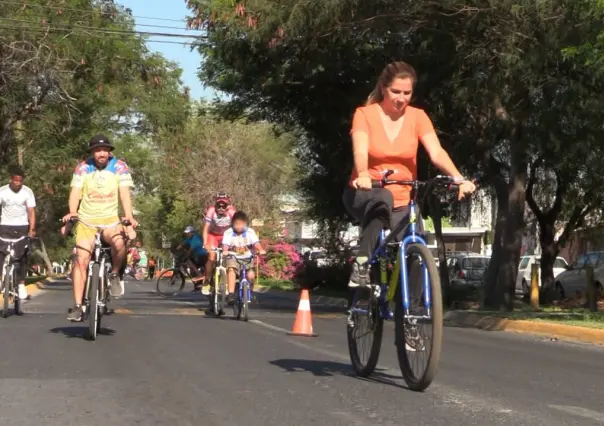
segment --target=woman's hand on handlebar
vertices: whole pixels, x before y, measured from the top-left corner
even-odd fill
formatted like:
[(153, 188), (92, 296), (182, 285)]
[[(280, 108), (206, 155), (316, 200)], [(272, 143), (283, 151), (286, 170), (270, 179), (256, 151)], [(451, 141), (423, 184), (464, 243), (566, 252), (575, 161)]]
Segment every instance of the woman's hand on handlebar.
[(354, 187), (357, 189), (364, 190), (370, 190), (372, 187), (372, 182), (370, 177), (368, 176), (359, 176), (352, 182)]

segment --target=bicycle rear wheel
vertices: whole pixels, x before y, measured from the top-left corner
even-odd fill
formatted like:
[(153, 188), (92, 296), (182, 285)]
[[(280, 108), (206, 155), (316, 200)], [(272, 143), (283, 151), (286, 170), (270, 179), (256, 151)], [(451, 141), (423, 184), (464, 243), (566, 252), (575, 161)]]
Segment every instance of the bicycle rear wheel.
[[(395, 344), (399, 363), (403, 377), (409, 388), (415, 391), (423, 391), (430, 385), (436, 375), (441, 353), (443, 329), (443, 314), (440, 278), (436, 264), (429, 249), (422, 244), (410, 244), (407, 248), (407, 270), (409, 293), (409, 316), (405, 313), (402, 300), (402, 289), (397, 289), (395, 300)], [(427, 354), (427, 359), (424, 366), (415, 371), (414, 366), (414, 357)], [(430, 337), (425, 337), (422, 331), (424, 323), (432, 321), (432, 332)], [(429, 310), (426, 309), (424, 298), (427, 290), (429, 297)], [(427, 343), (431, 344), (428, 349)]]
[(92, 268), (92, 272), (88, 294), (89, 296), (89, 310), (88, 314), (89, 332), (89, 340), (96, 340), (98, 329), (99, 311), (98, 307), (99, 293), (100, 267), (99, 263), (95, 263)]
[(156, 288), (158, 294), (164, 297), (171, 297), (175, 296), (180, 293), (183, 289), (185, 285), (185, 276), (181, 273), (180, 269), (176, 269), (172, 268), (164, 271), (162, 273), (158, 278)]
[(380, 353), (383, 333), (383, 326), (384, 320), (380, 313), (379, 303), (376, 293), (376, 287), (370, 286), (368, 287), (359, 287), (355, 292), (349, 316), (347, 320), (347, 334), (349, 353), (352, 365), (357, 375), (363, 377), (367, 377), (374, 371), (378, 361)]

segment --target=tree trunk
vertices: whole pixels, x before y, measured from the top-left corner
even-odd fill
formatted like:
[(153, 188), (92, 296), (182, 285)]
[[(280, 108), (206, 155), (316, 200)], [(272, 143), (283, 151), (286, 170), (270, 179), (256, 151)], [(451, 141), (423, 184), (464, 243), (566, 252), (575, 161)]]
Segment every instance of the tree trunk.
[(485, 289), (483, 306), (487, 308), (493, 308), (498, 306), (497, 294), (496, 291), (503, 246), (503, 237), (508, 214), (508, 199), (507, 186), (503, 178), (497, 178), (494, 185), (497, 202), (497, 210), (493, 236), (492, 241), (492, 252), (488, 268), (485, 275)]
[(523, 238), (528, 161), (525, 149), (522, 143), (521, 126), (517, 124), (512, 138), (511, 159), (511, 167), (508, 203), (508, 214), (505, 224), (505, 229), (503, 239), (502, 253), (499, 271), (497, 279), (497, 287), (496, 291), (498, 308), (512, 311), (515, 298), (515, 284)]
[(542, 303), (551, 303), (554, 299), (555, 293), (553, 269), (555, 260), (558, 254), (559, 250), (555, 241), (555, 229), (553, 221), (555, 218), (547, 216), (547, 220), (540, 221), (539, 225), (540, 231), (539, 237), (541, 248), (540, 268), (541, 280), (540, 297)]
[(40, 248), (34, 251), (34, 255), (35, 254), (39, 255), (42, 259), (45, 265), (48, 272), (47, 275), (51, 275), (53, 272), (52, 262), (51, 262), (47, 253), (45, 245), (43, 240), (40, 236), (39, 239)]

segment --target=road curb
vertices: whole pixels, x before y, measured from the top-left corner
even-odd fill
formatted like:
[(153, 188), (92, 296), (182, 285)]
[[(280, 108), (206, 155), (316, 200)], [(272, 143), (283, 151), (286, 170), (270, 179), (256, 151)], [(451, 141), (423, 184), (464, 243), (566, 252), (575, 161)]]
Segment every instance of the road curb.
[[(311, 305), (316, 304), (332, 306), (348, 307), (348, 302), (346, 298), (320, 295), (310, 293), (310, 301)], [(255, 286), (254, 293), (265, 294), (280, 296), (290, 299), (293, 301), (299, 300), (300, 291), (285, 291), (281, 290), (273, 289), (269, 287), (263, 287)]]
[(510, 331), (542, 335), (564, 339), (604, 345), (604, 329), (595, 329), (584, 327), (552, 323), (553, 322), (541, 322), (525, 320), (516, 320), (461, 311), (450, 311), (444, 314), (444, 320), (450, 324), (463, 327), (470, 327), (488, 331)]

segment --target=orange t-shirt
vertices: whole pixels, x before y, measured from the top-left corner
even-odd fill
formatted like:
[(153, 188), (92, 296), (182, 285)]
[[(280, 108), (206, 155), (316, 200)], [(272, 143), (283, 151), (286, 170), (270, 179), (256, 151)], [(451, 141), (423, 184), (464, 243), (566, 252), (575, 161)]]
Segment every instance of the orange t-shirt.
[[(405, 111), (403, 124), (399, 133), (392, 142), (388, 139), (380, 114), (380, 107), (378, 103), (367, 106), (356, 108), (350, 133), (357, 132), (363, 132), (367, 134), (369, 139), (368, 154), (368, 169), (371, 179), (379, 180), (382, 176), (380, 172), (390, 169), (397, 171), (389, 177), (394, 180), (415, 180), (417, 175), (417, 160), (418, 142), (423, 136), (435, 132), (432, 122), (423, 110), (408, 106)], [(411, 187), (401, 185), (389, 185), (385, 187), (393, 193), (394, 207), (409, 205)], [(352, 173), (349, 185), (359, 176), (355, 166)]]

